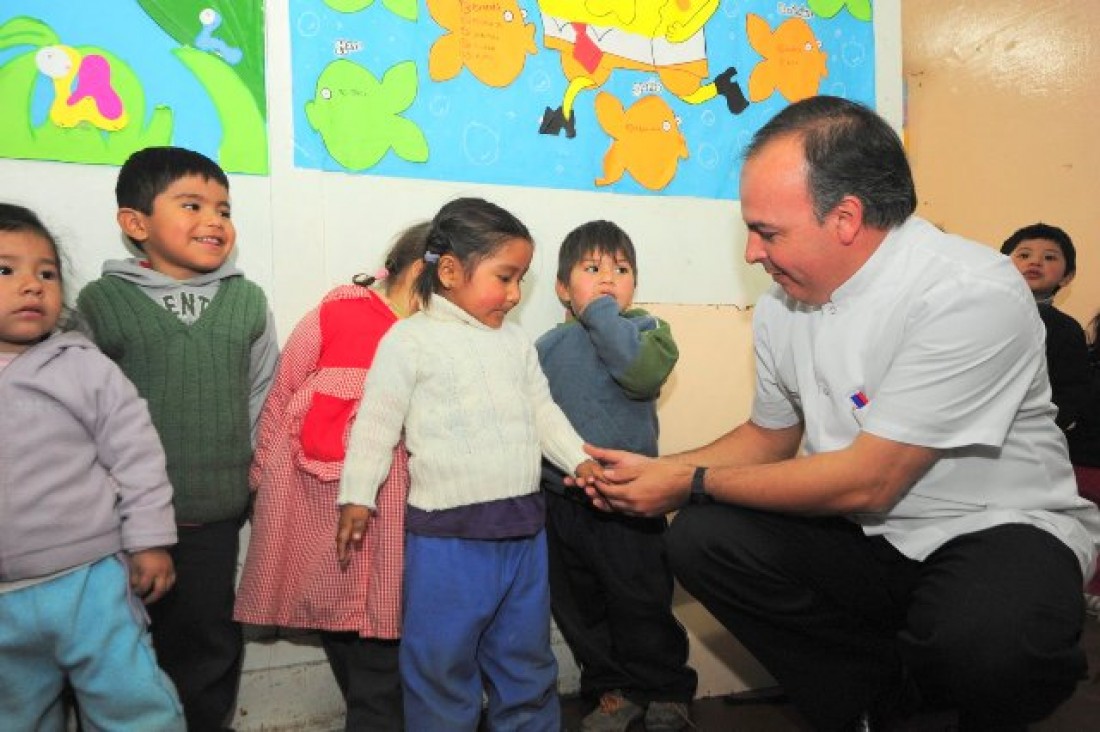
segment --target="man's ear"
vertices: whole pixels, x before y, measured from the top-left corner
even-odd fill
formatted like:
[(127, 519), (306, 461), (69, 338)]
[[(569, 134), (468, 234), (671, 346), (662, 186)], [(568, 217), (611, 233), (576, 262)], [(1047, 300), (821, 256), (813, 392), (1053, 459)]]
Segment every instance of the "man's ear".
[(119, 208), (116, 215), (116, 219), (120, 228), (125, 235), (135, 242), (144, 242), (148, 237), (148, 229), (145, 215), (136, 209), (130, 208)]
[(853, 195), (845, 195), (830, 213), (834, 217), (837, 234), (842, 244), (847, 245), (851, 244), (856, 238), (863, 226), (863, 203), (859, 198)]

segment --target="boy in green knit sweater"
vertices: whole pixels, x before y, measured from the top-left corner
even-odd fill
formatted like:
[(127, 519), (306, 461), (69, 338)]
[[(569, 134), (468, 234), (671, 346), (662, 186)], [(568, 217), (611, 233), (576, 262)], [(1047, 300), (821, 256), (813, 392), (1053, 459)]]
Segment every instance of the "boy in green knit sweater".
[(178, 687), (190, 730), (220, 730), (231, 721), (243, 652), (241, 629), (232, 619), (239, 532), (250, 499), (247, 478), (252, 452), (252, 433), (276, 365), (278, 349), (272, 318), (262, 291), (227, 261), (237, 240), (230, 212), (228, 178), (216, 163), (197, 152), (175, 147), (152, 147), (134, 153), (121, 168), (116, 187), (118, 224), (143, 258), (106, 261), (102, 277), (83, 288), (77, 304), (98, 346), (123, 369), (146, 400), (167, 456), (180, 540), (172, 552), (178, 578), (173, 590), (149, 609), (158, 661)]

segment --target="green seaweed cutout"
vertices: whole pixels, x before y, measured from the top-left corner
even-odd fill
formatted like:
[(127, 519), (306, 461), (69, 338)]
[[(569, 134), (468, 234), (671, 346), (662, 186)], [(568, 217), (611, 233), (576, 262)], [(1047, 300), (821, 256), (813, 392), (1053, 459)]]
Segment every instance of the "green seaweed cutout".
[(264, 17), (262, 0), (144, 0), (136, 0), (149, 17), (182, 46), (193, 46), (195, 40), (202, 30), (202, 24), (199, 18), (200, 12), (211, 7), (222, 16), (222, 23), (215, 33), (216, 37), (241, 50), (243, 56), (240, 63), (230, 67), (241, 79), (245, 87), (254, 100), (256, 109), (266, 118), (266, 98), (264, 84)]
[(0, 26), (0, 50), (26, 45), (38, 48), (59, 43), (59, 38), (51, 27), (37, 19), (20, 16), (11, 19)]
[(264, 116), (256, 106), (245, 88), (242, 80), (225, 61), (218, 57), (190, 47), (182, 47), (172, 51), (197, 78), (200, 84), (205, 88), (215, 107), (223, 130), (223, 135), (218, 152), (218, 162), (226, 171), (259, 174), (268, 173), (267, 134)]

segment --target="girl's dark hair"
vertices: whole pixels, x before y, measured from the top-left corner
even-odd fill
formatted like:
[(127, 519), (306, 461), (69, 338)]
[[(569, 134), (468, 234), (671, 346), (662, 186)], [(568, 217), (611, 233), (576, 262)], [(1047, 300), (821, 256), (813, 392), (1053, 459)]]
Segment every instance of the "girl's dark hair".
[(557, 280), (564, 285), (568, 285), (573, 267), (584, 258), (593, 254), (600, 256), (606, 255), (613, 258), (617, 256), (625, 257), (634, 273), (637, 282), (638, 271), (635, 248), (629, 236), (615, 223), (604, 220), (596, 220), (582, 224), (567, 234), (559, 250)]
[[(388, 292), (397, 278), (407, 270), (414, 263), (423, 259), (427, 237), (431, 225), (431, 221), (424, 221), (413, 225), (404, 230), (397, 238), (387, 254), (383, 265), (387, 274), (382, 286)], [(353, 276), (353, 283), (365, 287), (371, 287), (378, 279), (377, 275), (361, 273)]]
[(509, 240), (522, 239), (532, 243), (532, 238), (526, 226), (505, 209), (480, 198), (459, 198), (444, 205), (431, 221), (424, 254), (425, 266), (416, 283), (416, 293), (426, 308), (432, 294), (443, 290), (438, 274), (438, 262), (441, 255), (450, 254), (459, 260), (468, 276), (480, 261), (490, 256)]
[[(0, 232), (27, 233), (38, 236), (47, 242), (51, 249), (57, 266), (57, 277), (64, 294), (64, 279), (62, 254), (56, 239), (34, 212), (27, 208), (14, 204), (0, 203)], [(62, 330), (69, 329), (76, 326), (72, 309), (63, 304), (58, 326)]]
[(48, 243), (58, 264), (58, 279), (63, 282), (63, 277), (59, 247), (55, 238), (33, 211), (19, 205), (4, 203), (0, 203), (0, 231), (18, 233), (29, 233), (39, 236)]

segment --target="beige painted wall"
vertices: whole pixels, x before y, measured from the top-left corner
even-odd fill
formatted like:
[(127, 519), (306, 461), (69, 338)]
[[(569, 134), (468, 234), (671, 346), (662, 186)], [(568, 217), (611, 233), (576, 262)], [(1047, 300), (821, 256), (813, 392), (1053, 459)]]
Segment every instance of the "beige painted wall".
[(1058, 296), (1057, 304), (1085, 324), (1100, 308), (1100, 254), (1096, 248), (1100, 228), (1100, 149), (1094, 137), (1100, 110), (1100, 19), (1097, 3), (1070, 0), (922, 0), (902, 3), (903, 68), (908, 96), (906, 129), (920, 202), (919, 213), (948, 230), (997, 246), (1015, 229), (1040, 220), (1063, 227), (1074, 240), (1079, 255), (1076, 281)]
[[(903, 72), (907, 83), (906, 136), (920, 201), (918, 213), (949, 230), (997, 247), (1015, 229), (1040, 219), (1064, 227), (1078, 248), (1078, 274), (1071, 286), (1058, 295), (1057, 304), (1085, 324), (1100, 308), (1100, 147), (1093, 138), (1100, 115), (1100, 29), (1100, 16), (1094, 3), (1054, 0), (912, 0), (902, 3)], [(751, 312), (729, 307), (650, 305), (651, 310), (670, 321), (682, 351), (681, 362), (661, 399), (662, 452), (678, 451), (707, 442), (748, 416), (752, 387)]]

